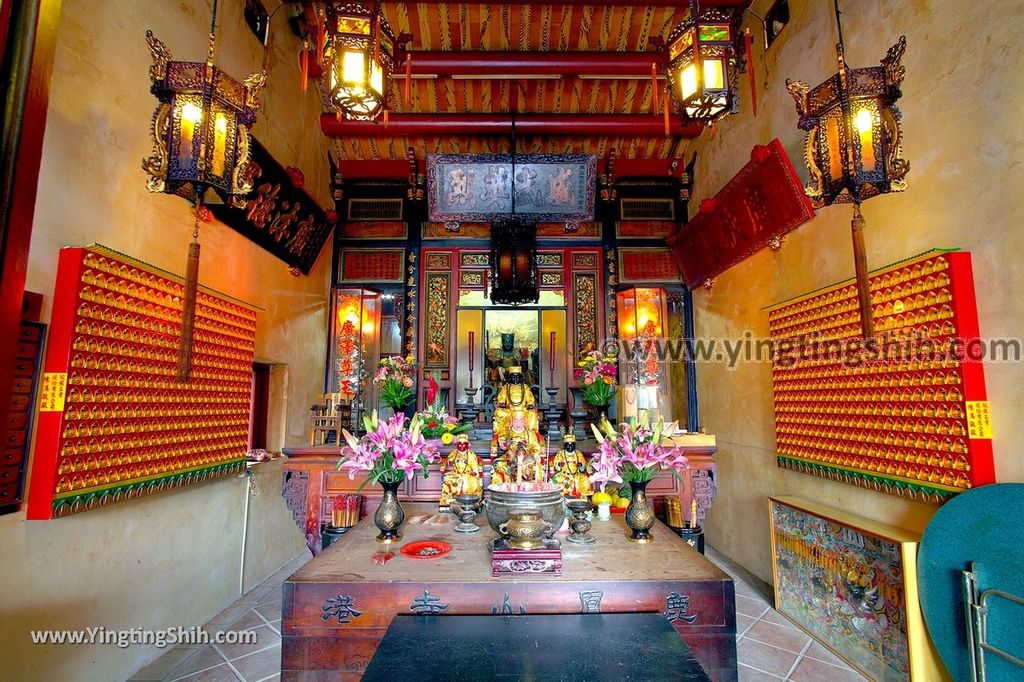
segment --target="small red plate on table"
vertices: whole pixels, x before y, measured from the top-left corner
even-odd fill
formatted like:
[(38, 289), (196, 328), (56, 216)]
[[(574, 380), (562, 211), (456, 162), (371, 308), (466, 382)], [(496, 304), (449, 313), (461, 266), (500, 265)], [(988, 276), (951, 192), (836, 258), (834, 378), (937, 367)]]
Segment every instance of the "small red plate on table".
[(612, 512), (610, 513), (622, 514), (626, 512), (628, 508), (626, 507), (619, 508), (613, 507), (611, 507), (610, 511)]
[(449, 544), (438, 541), (419, 541), (408, 543), (400, 548), (400, 553), (410, 558), (417, 559), (432, 559), (440, 557), (450, 552), (452, 547)]

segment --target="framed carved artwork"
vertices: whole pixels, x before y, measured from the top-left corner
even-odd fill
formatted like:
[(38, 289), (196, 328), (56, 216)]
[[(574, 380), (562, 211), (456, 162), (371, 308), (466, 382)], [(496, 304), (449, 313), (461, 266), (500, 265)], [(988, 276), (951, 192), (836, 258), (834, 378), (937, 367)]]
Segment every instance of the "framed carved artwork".
[(776, 609), (870, 679), (892, 681), (902, 680), (929, 681), (944, 679), (936, 653), (926, 633), (918, 597), (917, 560), (918, 535), (797, 497), (772, 497), (769, 504)]

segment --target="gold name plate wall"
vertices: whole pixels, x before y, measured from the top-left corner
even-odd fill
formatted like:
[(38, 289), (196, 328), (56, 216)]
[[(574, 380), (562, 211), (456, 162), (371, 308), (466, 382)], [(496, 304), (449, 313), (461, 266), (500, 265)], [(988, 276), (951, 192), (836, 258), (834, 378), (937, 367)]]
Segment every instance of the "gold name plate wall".
[(861, 338), (856, 285), (850, 280), (769, 308), (769, 331), (776, 350), (773, 371), (778, 466), (899, 495), (937, 502), (973, 487), (994, 482), (990, 423), (982, 360), (973, 351), (981, 349), (970, 253), (933, 251), (873, 272), (870, 281), (876, 336), (869, 342)]
[(200, 286), (197, 298), (191, 380), (176, 382), (177, 356), (184, 280), (104, 247), (64, 248), (60, 254), (49, 338), (40, 390), (38, 424), (27, 519), (49, 519), (244, 471), (249, 425), (252, 366), (255, 345), (256, 309)]

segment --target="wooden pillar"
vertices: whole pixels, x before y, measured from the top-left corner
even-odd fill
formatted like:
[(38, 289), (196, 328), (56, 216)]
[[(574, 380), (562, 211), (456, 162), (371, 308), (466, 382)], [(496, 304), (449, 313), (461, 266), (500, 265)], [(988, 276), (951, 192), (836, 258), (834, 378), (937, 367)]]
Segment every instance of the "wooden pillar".
[(873, 317), (870, 288), (869, 275), (863, 231), (866, 223), (860, 211), (860, 203), (854, 203), (854, 214), (851, 224), (858, 296), (863, 338), (868, 339), (874, 337)]
[(49, 90), (62, 0), (14, 0), (0, 3), (0, 74), (9, 85), (11, 110), (5, 110), (0, 121), (1, 146), (3, 150), (0, 174), (0, 276), (0, 357), (0, 401), (0, 442), (5, 442), (7, 418), (12, 391), (12, 375), (6, 370), (13, 365), (22, 306), (44, 133), (49, 103)]

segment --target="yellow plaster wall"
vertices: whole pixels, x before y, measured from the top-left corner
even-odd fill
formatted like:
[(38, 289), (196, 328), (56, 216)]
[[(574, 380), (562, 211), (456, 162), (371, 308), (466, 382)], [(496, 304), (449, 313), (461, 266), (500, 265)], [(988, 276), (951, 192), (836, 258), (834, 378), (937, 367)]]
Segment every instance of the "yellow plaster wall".
[[(908, 37), (902, 100), (905, 157), (911, 162), (908, 192), (869, 199), (863, 206), (869, 267), (878, 267), (935, 247), (959, 247), (972, 252), (982, 336), (1020, 338), (1024, 314), (1024, 270), (1018, 260), (1024, 246), (1021, 149), (1024, 142), (1024, 50), (1017, 36), (1019, 6), (1013, 2), (964, 3), (957, 0), (845, 0), (844, 27), (847, 62), (854, 67), (876, 65), (902, 33)], [(923, 530), (936, 507), (776, 468), (770, 365), (750, 362), (730, 371), (721, 363), (705, 363), (697, 369), (702, 426), (718, 436), (719, 495), (707, 524), (708, 540), (761, 578), (771, 581), (767, 495), (798, 495), (914, 531)], [(784, 84), (787, 76), (816, 85), (835, 71), (835, 22), (831, 1), (790, 0), (792, 21), (765, 55), (755, 36), (760, 109), (755, 119), (751, 114), (746, 76), (742, 76), (740, 113), (719, 123), (716, 138), (705, 133), (687, 153), (697, 152), (695, 199), (713, 195), (748, 159), (751, 146), (779, 138), (803, 176), (803, 132), (796, 128), (797, 113)], [(695, 291), (696, 332), (703, 337), (741, 337), (747, 329), (759, 337), (767, 336), (767, 317), (762, 307), (854, 275), (850, 228), (851, 206), (824, 207), (814, 220), (792, 232), (779, 253), (763, 250), (718, 277), (711, 291)], [(986, 381), (992, 408), (996, 475), (999, 481), (1024, 481), (1024, 428), (1017, 412), (1024, 383), (1024, 364), (987, 364)], [(763, 17), (771, 2), (760, 0), (752, 8)], [(757, 37), (760, 25), (747, 21)]]
[[(28, 629), (104, 627), (108, 629), (187, 627), (203, 623), (239, 596), (245, 480), (231, 478), (50, 522), (25, 522), (23, 513), (0, 517), (0, 666), (6, 679), (124, 680), (161, 653), (153, 646), (31, 646)], [(26, 288), (45, 294), (44, 322), (49, 318), (59, 248), (98, 242), (172, 272), (183, 273), (192, 222), (189, 204), (175, 196), (149, 194), (140, 161), (150, 153), (149, 122), (156, 100), (149, 92), (147, 27), (166, 43), (176, 60), (203, 60), (211, 6), (208, 0), (64, 0), (60, 24)], [(202, 225), (200, 283), (265, 308), (258, 320), (256, 358), (278, 364), (272, 373), (269, 445), (273, 449), (305, 440), (308, 407), (322, 383), (330, 267), (328, 250), (308, 277), (293, 277), (286, 265), (224, 225)], [(320, 108), (314, 87), (305, 96), (298, 91), (297, 40), (289, 33), (285, 9), (273, 17), (268, 86), (254, 132), (282, 165), (294, 165), (305, 171), (307, 188), (324, 208), (330, 205), (326, 146), (317, 124)], [(259, 496), (250, 500), (245, 590), (305, 550), (304, 540), (280, 496), (280, 464), (258, 471)], [(239, 79), (262, 66), (264, 50), (242, 22), (243, 0), (221, 0), (217, 64)]]

